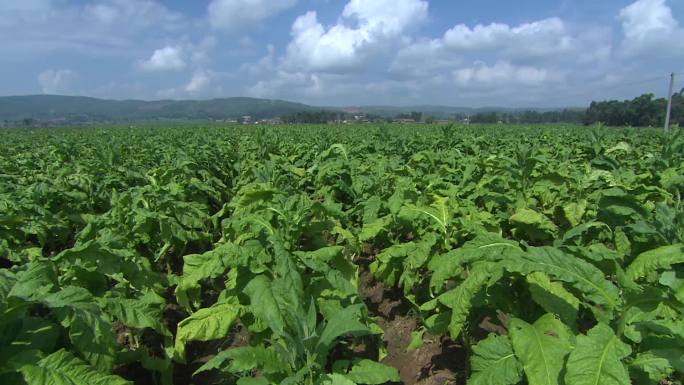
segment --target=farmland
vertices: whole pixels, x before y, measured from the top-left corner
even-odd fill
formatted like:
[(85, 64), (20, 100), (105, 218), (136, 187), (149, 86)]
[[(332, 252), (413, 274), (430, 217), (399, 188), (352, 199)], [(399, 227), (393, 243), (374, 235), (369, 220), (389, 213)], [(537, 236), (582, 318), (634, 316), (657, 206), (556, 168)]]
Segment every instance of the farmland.
[(0, 370), (4, 384), (223, 384), (256, 385), (451, 384), (490, 385), (681, 384), (684, 377), (684, 236), (684, 135), (647, 129), (558, 126), (257, 126), (198, 126), (0, 131)]

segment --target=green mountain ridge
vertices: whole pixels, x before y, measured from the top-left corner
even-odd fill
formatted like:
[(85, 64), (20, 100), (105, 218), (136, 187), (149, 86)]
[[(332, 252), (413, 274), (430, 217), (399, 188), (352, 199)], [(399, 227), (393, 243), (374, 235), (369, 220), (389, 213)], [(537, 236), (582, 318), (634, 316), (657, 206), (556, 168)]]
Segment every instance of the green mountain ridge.
[(272, 118), (302, 112), (328, 111), (332, 112), (368, 114), (388, 117), (417, 112), (437, 118), (452, 118), (457, 114), (473, 114), (492, 111), (505, 112), (532, 110), (540, 112), (561, 110), (558, 108), (515, 108), (493, 107), (473, 108), (429, 105), (415, 106), (366, 106), (350, 107), (314, 106), (301, 103), (279, 100), (237, 97), (203, 100), (159, 100), (155, 101), (133, 100), (114, 100), (77, 96), (44, 95), (0, 96), (0, 121), (17, 121), (25, 119), (83, 121), (128, 121), (233, 119), (248, 115), (256, 119)]
[(583, 110), (587, 107), (549, 108), (539, 108), (535, 107), (527, 108), (517, 108), (492, 106), (486, 107), (462, 107), (454, 106), (432, 105), (400, 106), (380, 106), (369, 106), (347, 107), (342, 109), (349, 111), (358, 111), (361, 113), (383, 116), (395, 116), (401, 114), (409, 114), (412, 112), (417, 112), (437, 118), (452, 118), (456, 115), (473, 115), (478, 113), (493, 112), (505, 112), (512, 113), (526, 111), (544, 112), (555, 111), (559, 111), (564, 109), (573, 110)]
[(164, 120), (226, 119), (249, 115), (256, 119), (270, 118), (296, 112), (321, 110), (321, 107), (314, 107), (299, 103), (276, 100), (239, 97), (205, 100), (165, 100), (153, 101), (131, 100), (111, 100), (74, 96), (42, 95), (29, 95), (27, 96), (18, 96), (0, 97), (0, 120), (18, 120), (30, 118), (44, 120), (65, 119), (74, 120), (107, 121)]

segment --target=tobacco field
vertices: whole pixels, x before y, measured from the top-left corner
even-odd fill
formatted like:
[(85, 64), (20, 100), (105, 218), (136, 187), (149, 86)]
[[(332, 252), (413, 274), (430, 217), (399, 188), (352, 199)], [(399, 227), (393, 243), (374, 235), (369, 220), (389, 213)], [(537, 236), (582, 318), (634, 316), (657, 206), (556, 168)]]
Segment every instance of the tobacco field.
[(0, 131), (0, 382), (7, 385), (237, 384), (242, 385), (326, 385), (383, 384), (554, 385), (683, 384), (684, 363), (684, 135), (651, 129), (557, 126), (538, 127), (504, 126), (361, 125), (357, 126), (220, 126), (197, 125)]

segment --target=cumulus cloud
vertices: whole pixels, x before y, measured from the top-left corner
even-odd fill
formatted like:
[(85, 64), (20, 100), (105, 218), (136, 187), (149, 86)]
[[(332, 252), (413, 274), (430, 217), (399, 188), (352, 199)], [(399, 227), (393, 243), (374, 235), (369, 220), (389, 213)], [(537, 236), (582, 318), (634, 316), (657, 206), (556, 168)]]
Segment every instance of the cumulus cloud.
[[(88, 76), (92, 89), (78, 91), (100, 96), (197, 98), (224, 95), (222, 86), (233, 95), (245, 94), (298, 100), (316, 104), (379, 103), (416, 103), (529, 105), (568, 104), (604, 97), (603, 87), (618, 87), (626, 78), (633, 81), (682, 68), (679, 64), (684, 56), (684, 30), (676, 0), (630, 0), (627, 6), (599, 2), (595, 7), (611, 14), (605, 22), (584, 14), (581, 20), (550, 17), (511, 23), (505, 19), (470, 24), (461, 15), (458, 2), (451, 2), (449, 15), (430, 14), (429, 3), (437, 4), (437, 0), (347, 0), (343, 2), (283, 0), (209, 0), (197, 6), (201, 15), (183, 14), (173, 10), (163, 0), (0, 0), (0, 44), (5, 54), (0, 62), (0, 73), (12, 74), (25, 63), (56, 62), (55, 69), (43, 72), (36, 83), (36, 70), (27, 70), (20, 79), (8, 74), (2, 79), (7, 93), (48, 92), (64, 93), (75, 90), (80, 76)], [(654, 88), (640, 83), (627, 91), (619, 90), (609, 97), (627, 97)], [(431, 20), (441, 21), (458, 20), (436, 32)], [(289, 15), (297, 4), (311, 5), (311, 11)], [(259, 58), (258, 49), (266, 49)]]
[(480, 62), (471, 67), (462, 68), (454, 71), (453, 74), (457, 83), (466, 86), (472, 86), (491, 85), (500, 86), (504, 84), (508, 86), (515, 85), (526, 85), (531, 86), (543, 84), (550, 81), (557, 81), (563, 79), (559, 74), (555, 74), (547, 69), (532, 67), (534, 66), (516, 66), (506, 61), (498, 61), (492, 66)]
[(128, 54), (147, 41), (172, 32), (182, 30), (188, 26), (188, 20), (184, 15), (170, 10), (159, 2), (150, 0), (101, 0), (89, 1), (84, 4), (67, 2), (62, 0), (21, 0), (21, 1), (0, 1), (0, 43), (5, 53), (18, 52), (23, 55), (31, 54), (40, 55), (54, 51), (70, 51), (90, 55), (109, 55)]
[(294, 6), (298, 0), (212, 0), (208, 7), (208, 16), (210, 24), (214, 29), (231, 32), (235, 32), (256, 25), (269, 18), (277, 14)]
[(69, 69), (63, 69), (59, 70), (48, 70), (43, 72), (38, 75), (38, 82), (44, 94), (62, 94), (71, 91), (72, 84), (76, 76), (75, 72)]
[(573, 50), (577, 44), (576, 40), (570, 33), (561, 19), (555, 17), (523, 24), (514, 27), (500, 23), (494, 23), (487, 25), (477, 25), (473, 28), (460, 24), (450, 29), (444, 34), (443, 41), (446, 48), (461, 51), (473, 51), (504, 50), (508, 55), (535, 56), (564, 53)]
[(665, 0), (638, 0), (619, 11), (619, 17), (624, 35), (623, 45), (628, 54), (633, 54), (643, 50), (650, 50), (661, 49), (664, 45), (674, 50), (684, 48), (684, 30), (680, 27), (679, 23), (673, 16), (672, 11)]
[[(428, 19), (428, 2), (415, 0), (349, 0), (336, 23), (327, 26), (319, 21), (317, 13), (312, 11), (298, 17), (291, 27), (291, 40), (284, 55), (277, 58), (272, 47), (258, 62), (243, 67), (243, 72), (255, 82), (246, 90), (251, 96), (293, 98), (314, 103), (323, 99), (333, 103), (351, 99), (359, 103), (459, 103), (469, 105), (480, 102), (489, 104), (486, 97), (508, 98), (507, 105), (521, 102), (520, 92), (528, 94), (531, 100), (545, 100), (546, 94), (557, 95), (577, 73), (590, 78), (610, 61), (612, 50), (611, 30), (605, 27), (588, 25), (570, 25), (558, 16), (514, 25), (497, 23), (473, 25), (457, 24), (435, 38), (416, 36), (417, 27)], [(446, 95), (457, 98), (444, 101)]]
[(209, 85), (211, 80), (210, 74), (205, 71), (196, 71), (193, 75), (190, 81), (185, 87), (185, 91), (191, 94), (196, 94), (201, 92), (206, 89)]
[(446, 70), (466, 60), (494, 60), (532, 65), (566, 62), (569, 56), (578, 64), (595, 63), (609, 58), (612, 50), (609, 30), (602, 28), (584, 28), (577, 30), (569, 28), (563, 20), (554, 17), (513, 26), (502, 23), (495, 23), (470, 27), (464, 24), (457, 25), (445, 32), (442, 37), (434, 39), (419, 39), (399, 50), (389, 70), (399, 75), (408, 75), (425, 74), (426, 70), (433, 71)]
[(347, 71), (362, 66), (369, 57), (394, 43), (408, 30), (427, 19), (428, 2), (420, 0), (376, 0), (372, 1), (352, 0), (345, 6), (339, 22), (327, 29), (318, 20), (316, 11), (311, 11), (297, 18), (292, 27), (292, 40), (288, 47), (283, 64), (291, 70), (299, 70), (329, 72)]
[(180, 70), (185, 68), (187, 64), (184, 58), (184, 53), (181, 47), (177, 46), (167, 46), (162, 48), (155, 50), (151, 57), (147, 60), (141, 63), (142, 68), (149, 71), (157, 71)]
[(207, 69), (197, 68), (190, 76), (189, 80), (183, 82), (175, 87), (167, 88), (162, 89), (156, 92), (156, 97), (166, 99), (200, 98), (215, 97), (225, 97), (224, 90), (224, 86), (227, 82), (234, 81), (236, 77), (234, 73), (223, 72), (219, 72)]

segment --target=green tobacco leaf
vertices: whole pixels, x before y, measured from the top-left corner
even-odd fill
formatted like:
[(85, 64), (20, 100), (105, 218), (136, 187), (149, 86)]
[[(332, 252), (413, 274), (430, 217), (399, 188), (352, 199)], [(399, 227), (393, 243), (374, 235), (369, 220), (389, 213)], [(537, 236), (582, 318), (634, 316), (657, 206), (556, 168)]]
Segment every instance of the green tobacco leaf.
[(85, 289), (78, 287), (68, 286), (43, 298), (42, 302), (53, 310), (63, 327), (67, 328), (70, 340), (80, 353), (86, 358), (88, 362), (99, 370), (104, 371), (111, 370), (114, 363), (114, 350), (117, 345), (112, 325), (104, 316), (91, 294)]
[[(631, 377), (638, 379), (639, 383), (650, 384), (661, 384), (661, 381), (665, 379), (675, 371), (667, 357), (665, 357), (656, 351), (647, 351), (636, 355), (633, 360), (629, 361), (629, 366)], [(682, 356), (682, 352), (680, 350), (680, 357)]]
[(164, 324), (160, 307), (140, 299), (114, 298), (109, 298), (101, 300), (107, 312), (127, 326), (140, 329), (149, 328), (153, 329), (163, 335), (171, 336), (171, 334)]
[(516, 384), (520, 382), (522, 378), (522, 367), (515, 355), (510, 340), (507, 336), (499, 336), (491, 333), (487, 338), (481, 341), (472, 348), (471, 365), (472, 374), (468, 380), (467, 385), (507, 385)]
[(335, 373), (333, 374), (326, 375), (327, 378), (322, 381), (320, 385), (358, 385), (343, 375)]
[(602, 191), (601, 196), (598, 202), (598, 206), (599, 210), (598, 215), (598, 220), (608, 224), (612, 227), (623, 225), (629, 220), (633, 221), (647, 216), (648, 211), (634, 195), (617, 188), (613, 188)]
[(451, 338), (455, 340), (459, 336), (473, 305), (473, 298), (482, 290), (486, 287), (492, 285), (502, 277), (502, 269), (499, 264), (488, 262), (474, 264), (470, 270), (468, 278), (455, 288), (445, 293), (438, 297), (439, 302), (451, 309), (452, 313), (449, 328)]
[(366, 224), (374, 222), (378, 218), (378, 214), (382, 207), (383, 203), (383, 199), (378, 196), (372, 196), (363, 203), (363, 214), (362, 223)]
[(57, 341), (61, 331), (58, 325), (46, 319), (28, 316), (21, 319), (21, 328), (16, 335), (2, 335), (0, 339), (9, 338), (11, 342), (4, 345), (0, 352), (0, 366), (11, 361), (23, 352), (32, 351), (38, 351), (49, 352), (54, 351)]
[(239, 306), (231, 304), (219, 304), (211, 307), (201, 309), (189, 317), (183, 320), (179, 323), (174, 346), (175, 356), (178, 360), (185, 361), (185, 344), (189, 341), (208, 341), (223, 338), (227, 336), (233, 323), (238, 316), (240, 312)]
[(366, 325), (359, 321), (363, 304), (349, 306), (341, 311), (332, 319), (328, 321), (320, 335), (316, 346), (316, 350), (321, 357), (327, 354), (334, 344), (336, 339), (341, 336), (349, 333), (360, 334), (370, 334), (370, 329)]
[(364, 225), (359, 235), (359, 240), (363, 242), (371, 240), (375, 238), (389, 225), (391, 220), (390, 216), (386, 216), (377, 219), (370, 223)]
[(436, 239), (433, 235), (429, 235), (418, 241), (396, 244), (389, 247), (376, 256), (376, 260), (371, 265), (371, 272), (379, 279), (388, 285), (400, 285), (406, 290), (410, 290), (418, 279), (415, 273), (417, 269), (423, 266), (429, 257), (431, 249)]
[(509, 324), (509, 331), (512, 344), (515, 354), (522, 364), (529, 385), (555, 385), (562, 384), (561, 372), (568, 354), (572, 348), (572, 333), (565, 325), (550, 314), (543, 316), (532, 325), (520, 319), (512, 319)]
[(622, 228), (616, 228), (614, 231), (614, 238), (615, 248), (617, 252), (624, 256), (631, 254), (631, 243), (629, 239)]
[(236, 385), (269, 385), (272, 383), (270, 382), (264, 378), (263, 378), (244, 377), (239, 379), (236, 383)]
[[(253, 369), (258, 369), (264, 374), (288, 373), (290, 369), (289, 365), (281, 359), (279, 355), (275, 350), (263, 347), (256, 346), (254, 347), (240, 347), (222, 351), (217, 355), (198, 369), (195, 374), (215, 369), (223, 369), (228, 372), (233, 373), (239, 373), (251, 371)], [(226, 361), (231, 361), (227, 367), (224, 365)]]
[(580, 301), (571, 293), (566, 290), (560, 282), (552, 282), (546, 274), (539, 272), (535, 272), (526, 276), (532, 298), (537, 303), (546, 311), (558, 315), (567, 325), (574, 325), (579, 307)]
[(348, 373), (344, 375), (347, 378), (357, 384), (378, 385), (390, 382), (399, 382), (400, 378), (397, 369), (385, 365), (368, 359), (364, 359), (354, 363), (352, 367)]
[(579, 238), (578, 241), (582, 240), (580, 236), (586, 233), (592, 229), (604, 229), (609, 232), (610, 231), (610, 227), (604, 223), (596, 221), (589, 222), (583, 223), (574, 227), (563, 234), (562, 244), (569, 244), (569, 241), (575, 238)]
[(520, 209), (513, 215), (508, 220), (518, 229), (529, 235), (532, 239), (543, 239), (554, 236), (558, 230), (555, 224), (548, 218), (542, 214), (530, 209)]
[(418, 330), (414, 330), (411, 334), (411, 339), (409, 344), (406, 349), (407, 352), (411, 352), (416, 350), (423, 346), (424, 342), (423, 338), (424, 334), (427, 330), (424, 328), (419, 328)]
[(336, 258), (342, 256), (344, 251), (344, 246), (330, 246), (328, 247), (324, 247), (313, 251), (301, 252), (303, 251), (295, 252), (297, 256), (306, 261), (312, 261), (313, 267), (317, 266), (315, 262), (320, 262), (327, 265)]
[(684, 246), (680, 244), (665, 246), (642, 253), (630, 264), (626, 271), (628, 279), (635, 280), (646, 277), (649, 273), (664, 269), (669, 269), (672, 265), (684, 263)]
[(0, 269), (0, 311), (4, 311), (7, 305), (8, 296), (12, 288), (17, 281), (16, 277), (13, 273), (8, 270), (4, 269)]
[[(542, 272), (553, 278), (570, 284), (582, 294), (583, 298), (596, 304), (605, 307), (609, 312), (603, 316), (612, 319), (612, 311), (620, 304), (620, 298), (618, 288), (604, 277), (603, 272), (591, 264), (581, 259), (568, 255), (557, 249), (549, 247), (542, 247), (538, 248), (530, 248), (523, 258), (508, 260), (504, 262), (507, 270), (520, 273), (526, 275), (535, 272)], [(600, 315), (605, 312), (599, 311)]]
[(587, 200), (580, 200), (582, 201), (570, 203), (563, 206), (563, 213), (565, 218), (572, 227), (579, 225), (586, 211), (587, 204)]
[(95, 369), (64, 350), (60, 350), (50, 355), (39, 361), (34, 365), (26, 365), (19, 369), (28, 385), (126, 385), (131, 383), (117, 376), (104, 374), (99, 372)]
[(611, 328), (604, 324), (599, 324), (588, 332), (586, 336), (582, 335), (578, 336), (576, 347), (569, 356), (567, 364), (567, 371), (565, 378), (566, 384), (579, 385), (621, 385), (631, 383), (626, 367), (621, 361), (631, 353), (631, 348), (620, 340), (613, 332)]
[(250, 297), (250, 311), (259, 319), (267, 323), (270, 328), (275, 332), (281, 335), (284, 331), (285, 325), (285, 318), (276, 297), (277, 293), (274, 292), (271, 281), (268, 277), (261, 275), (252, 279), (246, 286), (244, 292)]
[(523, 253), (517, 242), (508, 240), (503, 238), (498, 234), (492, 233), (484, 233), (479, 235), (474, 239), (466, 243), (460, 248), (432, 258), (428, 264), (428, 269), (433, 272), (431, 277), (430, 286), (437, 289), (441, 289), (447, 279), (459, 277), (462, 274), (464, 265), (477, 261), (489, 261), (493, 262)]
[(27, 300), (37, 300), (48, 294), (57, 285), (57, 278), (54, 266), (51, 262), (41, 261), (35, 261), (27, 264), (27, 269), (16, 274), (16, 281), (7, 295), (7, 297), (15, 297)]
[(200, 280), (215, 278), (225, 273), (229, 266), (236, 264), (239, 257), (239, 248), (235, 245), (231, 243), (225, 243), (206, 253), (187, 255), (183, 257), (183, 274), (175, 292), (179, 304), (183, 305), (187, 309), (191, 309), (190, 300), (195, 299), (192, 292), (199, 292), (200, 284)]

